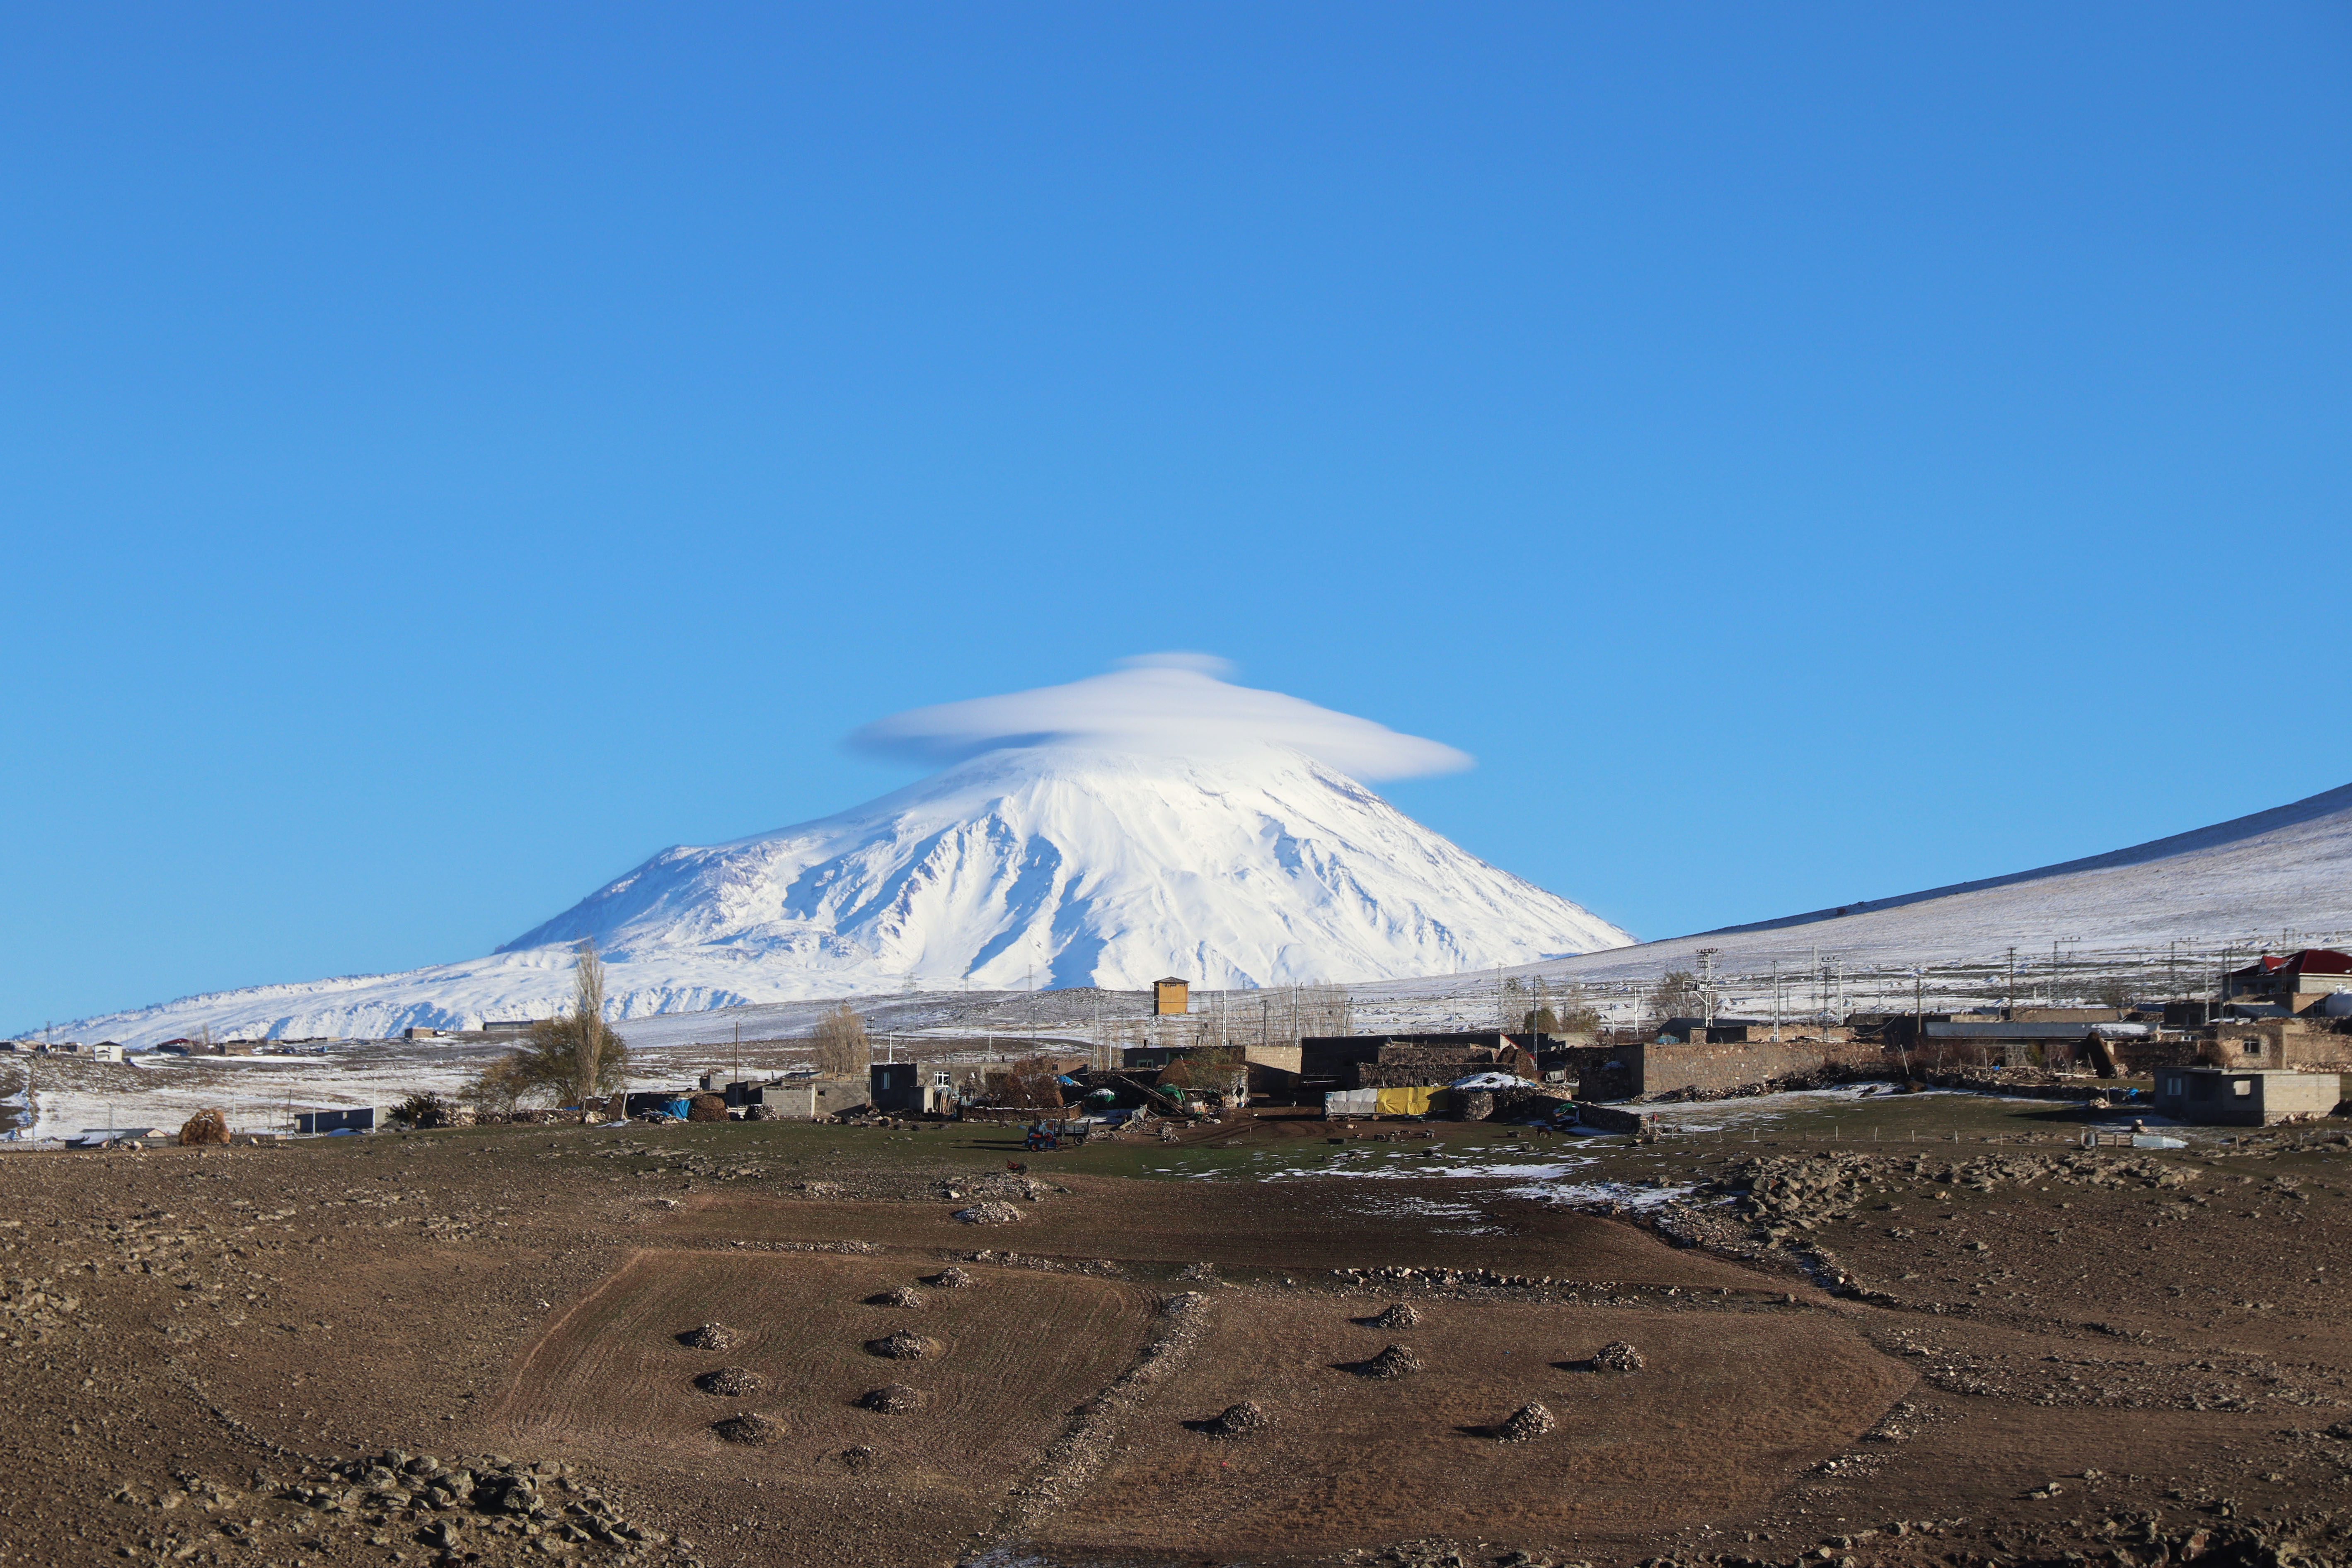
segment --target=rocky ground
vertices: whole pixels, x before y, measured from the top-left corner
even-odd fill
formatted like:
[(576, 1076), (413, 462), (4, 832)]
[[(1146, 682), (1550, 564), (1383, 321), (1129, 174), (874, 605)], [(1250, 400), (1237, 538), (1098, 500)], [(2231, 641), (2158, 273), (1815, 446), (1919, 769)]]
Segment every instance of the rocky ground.
[[(1440, 1177), (1367, 1169), (1315, 1127), (1229, 1124), (1195, 1130), (1182, 1147), (1024, 1155), (1000, 1132), (692, 1125), (614, 1131), (516, 1127), (238, 1149), (0, 1157), (0, 1339), (6, 1343), (0, 1563), (487, 1563), (1326, 1562), (1411, 1564), (1706, 1563), (2319, 1563), (2352, 1560), (2352, 1331), (2332, 1283), (2352, 1267), (2352, 1140), (2328, 1128), (2198, 1140), (2186, 1150), (2075, 1149), (2049, 1108), (1922, 1095), (1858, 1139), (1851, 1110), (1739, 1132), (1580, 1145), (1569, 1176)], [(808, 1469), (793, 1445), (808, 1423), (772, 1381), (697, 1422), (758, 1406), (782, 1431), (754, 1463), (691, 1431), (588, 1440), (514, 1415), (557, 1345), (630, 1263), (686, 1251), (873, 1260), (919, 1304), (857, 1308), (908, 1318), (987, 1295), (992, 1270), (1054, 1274), (1143, 1303), (1087, 1396), (1052, 1408), (1027, 1458), (914, 1472), (879, 1438), (866, 1461)], [(1418, 1500), (1369, 1535), (1350, 1489), (1374, 1449), (1380, 1495)], [(1424, 1366), (1390, 1380), (1337, 1371), (1395, 1343)], [(1440, 1126), (1436, 1141), (1463, 1169), (1496, 1133)], [(937, 1376), (920, 1361), (870, 1364), (859, 1390)], [(756, 1294), (740, 1304), (787, 1340), (796, 1307)], [(1273, 1181), (1251, 1174), (1313, 1149), (1328, 1166)], [(597, 1419), (625, 1430), (633, 1404), (619, 1387)], [(1017, 1218), (984, 1228), (951, 1217), (986, 1204)], [(1618, 1341), (1640, 1358), (1633, 1371), (1594, 1364)], [(1745, 1354), (1759, 1403), (1743, 1411), (1736, 1382)], [(921, 1398), (879, 1422), (933, 1419)]]

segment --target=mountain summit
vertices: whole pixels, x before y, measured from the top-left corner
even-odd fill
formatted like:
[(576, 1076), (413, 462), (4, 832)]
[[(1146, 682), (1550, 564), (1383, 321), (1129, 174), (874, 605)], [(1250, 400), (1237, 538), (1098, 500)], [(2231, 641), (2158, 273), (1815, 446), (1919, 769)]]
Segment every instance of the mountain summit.
[(569, 997), (572, 945), (593, 937), (604, 956), (613, 1011), (623, 1018), (901, 989), (1137, 988), (1171, 973), (1213, 988), (1394, 978), (1531, 962), (1629, 944), (1631, 936), (1568, 901), (1491, 866), (1396, 810), (1357, 779), (1444, 771), (1470, 765), (1456, 749), (1285, 695), (1228, 685), (1210, 660), (1179, 654), (1067, 685), (918, 710), (873, 725), (854, 738), (866, 750), (944, 769), (852, 811), (722, 845), (671, 848), (483, 959), (417, 970), (215, 993), (74, 1025), (137, 1045), (207, 1026), (226, 1035), (363, 1036), (551, 1014)]
[(593, 937), (614, 966), (751, 964), (803, 995), (969, 982), (994, 988), (1091, 985), (1134, 989), (1171, 972), (1210, 988), (1395, 977), (1510, 964), (1623, 945), (1633, 937), (1577, 905), (1489, 865), (1402, 814), (1361, 784), (1301, 752), (1265, 743), (1191, 759), (1055, 743), (989, 751), (853, 811), (719, 847), (670, 849), (500, 950), (509, 953)]

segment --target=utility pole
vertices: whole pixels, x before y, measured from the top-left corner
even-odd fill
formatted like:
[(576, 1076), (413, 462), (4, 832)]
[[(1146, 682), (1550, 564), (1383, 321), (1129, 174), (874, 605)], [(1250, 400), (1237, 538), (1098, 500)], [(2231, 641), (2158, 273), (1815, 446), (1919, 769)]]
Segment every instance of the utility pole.
[(1779, 962), (1776, 956), (1771, 965), (1771, 980), (1773, 1002), (1773, 1012), (1771, 1039), (1776, 1043), (1780, 1040), (1781, 1009), (1781, 990)]
[(2008, 968), (2007, 1005), (2003, 1015), (2005, 1020), (2013, 1021), (2016, 1009), (2016, 947), (2012, 945), (2007, 948)]
[(1924, 1040), (1924, 968), (1915, 968), (1913, 972), (1915, 978), (1915, 1037)]
[(1717, 947), (1704, 947), (1696, 950), (1702, 967), (1702, 1011), (1704, 1025), (1713, 1027), (1716, 1009), (1713, 974), (1714, 958), (1721, 952)]

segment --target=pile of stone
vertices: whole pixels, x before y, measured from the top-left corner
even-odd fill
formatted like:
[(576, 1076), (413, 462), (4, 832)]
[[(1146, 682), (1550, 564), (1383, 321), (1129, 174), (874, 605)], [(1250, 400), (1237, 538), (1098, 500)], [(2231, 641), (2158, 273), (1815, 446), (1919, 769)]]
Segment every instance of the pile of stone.
[(1366, 1326), (1388, 1330), (1411, 1328), (1419, 1325), (1422, 1314), (1410, 1303), (1399, 1302), (1391, 1305), (1377, 1315), (1366, 1320)]
[(712, 1429), (723, 1441), (748, 1446), (766, 1445), (782, 1436), (782, 1427), (771, 1418), (755, 1412), (743, 1412), (714, 1423)]
[(924, 1277), (922, 1282), (941, 1289), (961, 1289), (972, 1287), (976, 1282), (972, 1275), (961, 1268), (950, 1266), (935, 1274)]
[(953, 1218), (960, 1222), (973, 1225), (1011, 1223), (1022, 1219), (1021, 1211), (1013, 1204), (1000, 1200), (987, 1200), (953, 1212)]
[(1210, 1437), (1223, 1439), (1237, 1438), (1260, 1430), (1270, 1424), (1270, 1417), (1255, 1402), (1244, 1401), (1229, 1406), (1213, 1418), (1201, 1425), (1201, 1429)]
[(278, 1497), (331, 1518), (347, 1518), (377, 1529), (397, 1524), (417, 1526), (416, 1539), (444, 1554), (440, 1561), (487, 1563), (608, 1549), (624, 1557), (666, 1542), (663, 1535), (629, 1523), (613, 1500), (582, 1482), (570, 1464), (490, 1459), (477, 1466), (444, 1465), (435, 1458), (393, 1450), (333, 1466), (322, 1482), (300, 1479), (278, 1490)]
[(759, 1375), (740, 1366), (729, 1365), (702, 1375), (695, 1379), (695, 1385), (704, 1392), (720, 1396), (741, 1397), (758, 1394), (764, 1388), (764, 1381)]
[(1407, 1347), (1391, 1343), (1375, 1355), (1355, 1364), (1353, 1370), (1360, 1375), (1373, 1379), (1392, 1380), (1423, 1370), (1423, 1364), (1415, 1354)]
[(1538, 1403), (1530, 1403), (1522, 1406), (1492, 1430), (1496, 1440), (1516, 1443), (1528, 1442), (1550, 1433), (1556, 1427), (1555, 1419), (1546, 1407)]
[(932, 1358), (942, 1349), (938, 1341), (903, 1330), (884, 1337), (865, 1342), (865, 1349), (870, 1354), (882, 1358), (913, 1360)]
[(922, 1396), (911, 1386), (895, 1383), (873, 1389), (859, 1397), (855, 1403), (860, 1407), (883, 1414), (904, 1414), (917, 1409), (922, 1401)]
[(1628, 1342), (1619, 1341), (1603, 1345), (1591, 1358), (1591, 1364), (1596, 1371), (1617, 1373), (1635, 1373), (1643, 1369), (1645, 1363), (1640, 1352)]
[(920, 1292), (909, 1287), (900, 1285), (866, 1298), (866, 1304), (900, 1308), (919, 1308), (925, 1304), (925, 1299)]
[(725, 1325), (716, 1322), (707, 1322), (678, 1335), (679, 1342), (690, 1348), (717, 1351), (731, 1349), (737, 1342), (736, 1333)]

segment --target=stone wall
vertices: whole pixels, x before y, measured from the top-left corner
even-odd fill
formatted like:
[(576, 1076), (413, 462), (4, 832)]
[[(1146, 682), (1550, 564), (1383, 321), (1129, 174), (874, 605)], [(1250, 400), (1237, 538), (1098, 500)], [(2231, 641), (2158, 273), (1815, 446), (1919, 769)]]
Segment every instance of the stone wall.
[(1680, 1093), (1711, 1095), (1765, 1089), (1781, 1081), (1829, 1072), (1868, 1072), (1883, 1068), (1893, 1076), (1895, 1062), (1876, 1046), (1838, 1040), (1721, 1044), (1647, 1042), (1576, 1051), (1570, 1067), (1578, 1080), (1579, 1102), (1627, 1100)]

